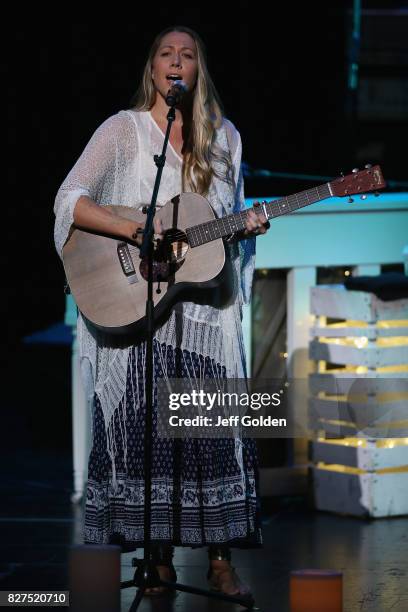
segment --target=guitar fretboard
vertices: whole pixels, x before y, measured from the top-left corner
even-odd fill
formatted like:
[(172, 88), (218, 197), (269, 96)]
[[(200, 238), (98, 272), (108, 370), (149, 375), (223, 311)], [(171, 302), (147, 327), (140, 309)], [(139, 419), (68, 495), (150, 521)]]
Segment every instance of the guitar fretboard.
[[(245, 229), (248, 209), (240, 212), (194, 226), (186, 229), (186, 233), (190, 247), (194, 248), (201, 245)], [(258, 213), (264, 212), (264, 206), (268, 219), (291, 213), (299, 209), (332, 196), (328, 183), (318, 186), (265, 204), (259, 207)]]

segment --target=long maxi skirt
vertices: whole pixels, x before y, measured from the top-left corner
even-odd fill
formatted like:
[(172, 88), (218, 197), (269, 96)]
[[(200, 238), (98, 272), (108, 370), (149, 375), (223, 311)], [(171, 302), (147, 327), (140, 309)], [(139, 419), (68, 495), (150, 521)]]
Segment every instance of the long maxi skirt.
[[(226, 544), (231, 547), (257, 548), (262, 546), (257, 452), (255, 439), (243, 438), (243, 460), (245, 483), (244, 488), (242, 471), (235, 457), (235, 442), (233, 438), (194, 438), (172, 439), (160, 438), (157, 434), (157, 407), (154, 401), (153, 410), (151, 541), (182, 546), (197, 547), (212, 544)], [(127, 372), (126, 401), (122, 401), (114, 414), (114, 440), (116, 476), (116, 488), (112, 484), (112, 463), (109, 455), (103, 414), (98, 396), (94, 395), (93, 418), (93, 442), (89, 458), (87, 491), (84, 526), (84, 544), (119, 544), (124, 552), (144, 546), (144, 440), (146, 409), (144, 398), (145, 343), (130, 349)], [(160, 345), (155, 338), (153, 343), (154, 363), (154, 386), (163, 375), (163, 355), (168, 378), (225, 377), (225, 368), (207, 357), (169, 346)]]

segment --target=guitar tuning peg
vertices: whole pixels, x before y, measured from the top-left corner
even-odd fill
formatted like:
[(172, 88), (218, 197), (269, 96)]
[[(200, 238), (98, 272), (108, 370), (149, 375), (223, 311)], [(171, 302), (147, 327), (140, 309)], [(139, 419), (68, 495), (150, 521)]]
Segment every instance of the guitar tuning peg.
[(355, 174), (359, 172), (359, 168), (353, 168), (352, 173), (353, 173)]
[(361, 200), (365, 200), (367, 197), (367, 195), (366, 194), (362, 194), (360, 197)]
[(353, 198), (349, 197), (348, 200), (349, 203), (353, 203), (354, 202)]
[(372, 164), (366, 164), (365, 167), (365, 169), (371, 169), (372, 168)]

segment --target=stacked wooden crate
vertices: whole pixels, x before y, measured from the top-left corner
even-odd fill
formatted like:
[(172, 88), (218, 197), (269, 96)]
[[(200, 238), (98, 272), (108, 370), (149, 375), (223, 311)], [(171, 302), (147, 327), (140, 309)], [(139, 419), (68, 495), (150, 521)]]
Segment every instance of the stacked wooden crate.
[(363, 516), (377, 517), (408, 514), (408, 299), (381, 301), (373, 293), (346, 290), (343, 285), (326, 285), (311, 288), (311, 311), (316, 318), (311, 331), (310, 358), (317, 362), (316, 373), (309, 376), (310, 397), (309, 408), (310, 424), (314, 434), (311, 449), (314, 497), (318, 509)]

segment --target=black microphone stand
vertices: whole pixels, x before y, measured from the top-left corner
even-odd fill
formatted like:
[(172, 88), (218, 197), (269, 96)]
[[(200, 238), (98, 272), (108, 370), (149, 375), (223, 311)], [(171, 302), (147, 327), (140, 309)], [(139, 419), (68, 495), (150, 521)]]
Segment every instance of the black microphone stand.
[(166, 153), (171, 127), (175, 119), (175, 107), (180, 100), (181, 95), (167, 95), (166, 102), (170, 107), (167, 117), (168, 122), (161, 155), (155, 155), (154, 159), (157, 169), (150, 207), (148, 207), (142, 245), (140, 249), (140, 258), (147, 257), (148, 273), (146, 309), (146, 376), (145, 380), (146, 404), (145, 445), (144, 449), (145, 463), (145, 497), (144, 520), (144, 559), (132, 558), (132, 566), (137, 567), (133, 580), (121, 582), (121, 589), (137, 585), (138, 590), (130, 608), (129, 612), (137, 610), (147, 588), (161, 586), (171, 589), (192, 593), (243, 605), (246, 609), (254, 610), (254, 599), (238, 597), (162, 580), (151, 558), (151, 478), (152, 456), (152, 423), (153, 401), (153, 345), (154, 323), (153, 280), (153, 261), (154, 247), (153, 243), (154, 231), (153, 223), (156, 207), (156, 203), (163, 169), (166, 159)]

